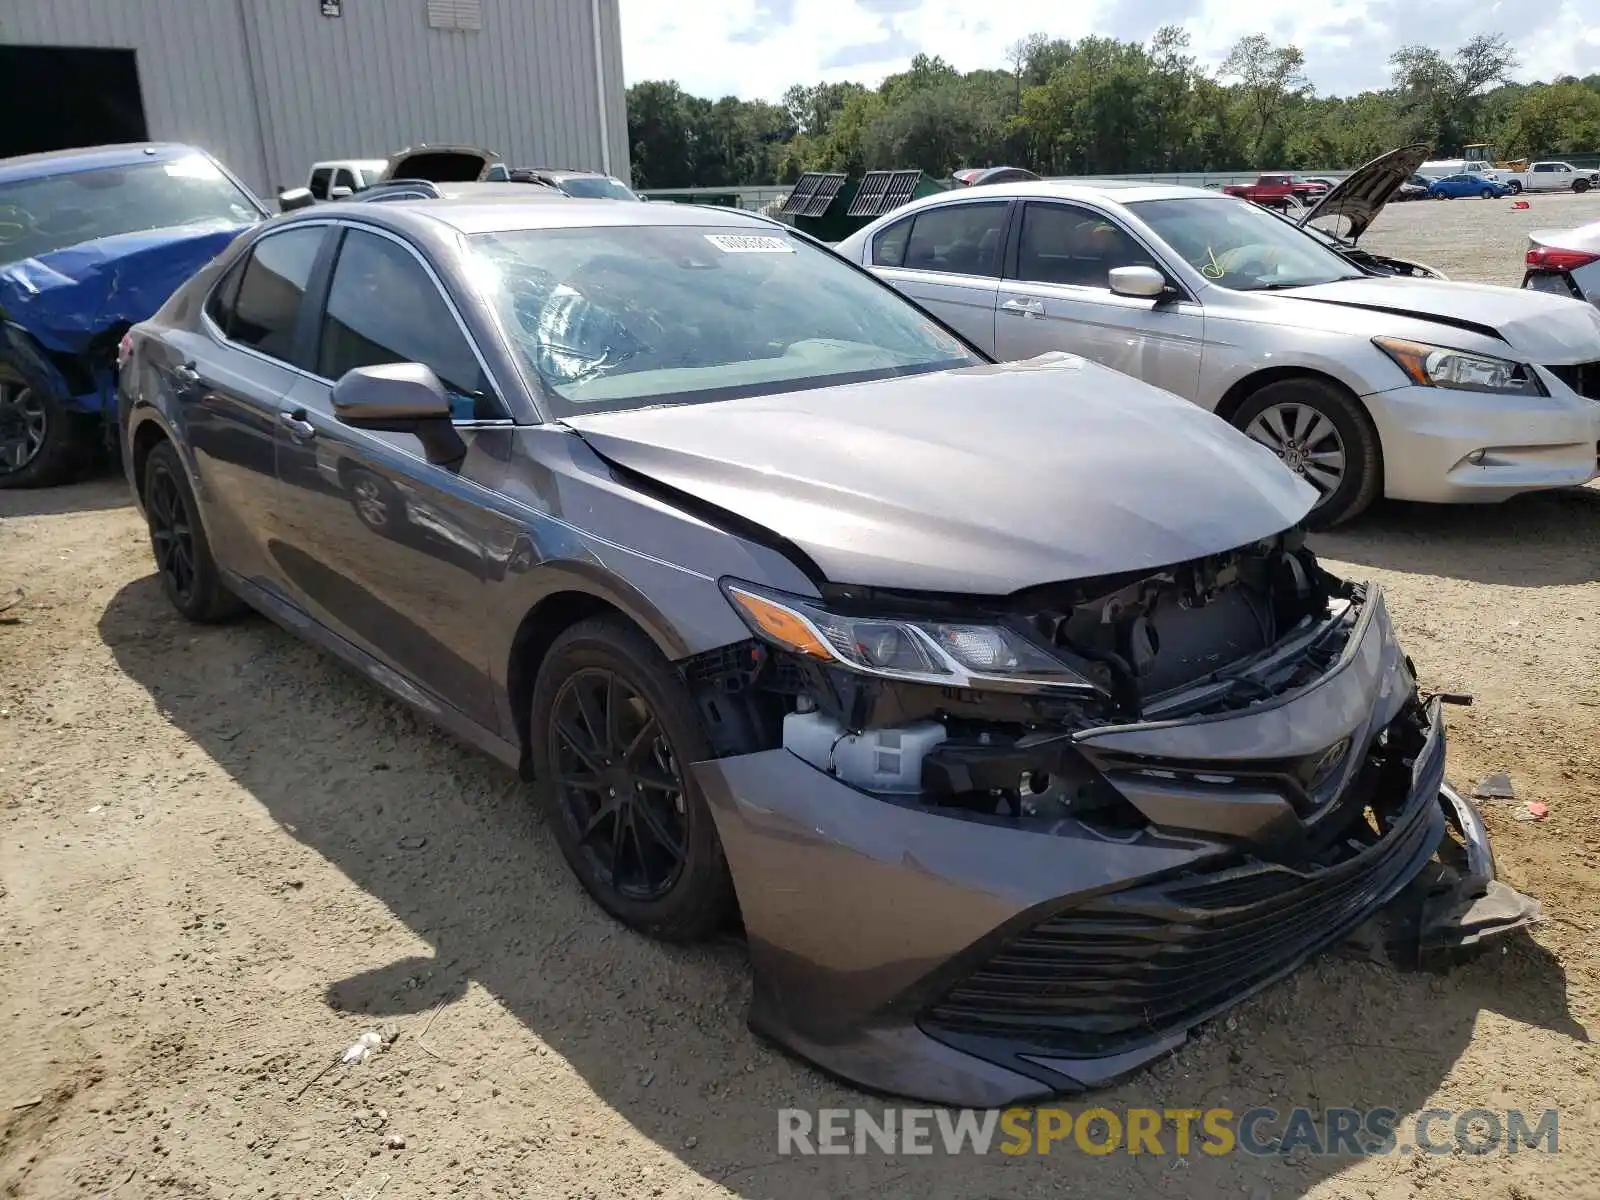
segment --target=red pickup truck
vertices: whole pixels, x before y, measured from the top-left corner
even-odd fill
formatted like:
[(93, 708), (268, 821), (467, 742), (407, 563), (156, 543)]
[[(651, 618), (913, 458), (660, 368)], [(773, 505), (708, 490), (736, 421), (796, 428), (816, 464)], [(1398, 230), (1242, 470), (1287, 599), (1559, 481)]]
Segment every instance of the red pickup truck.
[(1326, 185), (1299, 180), (1292, 174), (1284, 173), (1260, 174), (1255, 184), (1227, 185), (1221, 189), (1225, 194), (1242, 198), (1264, 206), (1287, 209), (1293, 200), (1303, 204), (1314, 202), (1328, 190)]

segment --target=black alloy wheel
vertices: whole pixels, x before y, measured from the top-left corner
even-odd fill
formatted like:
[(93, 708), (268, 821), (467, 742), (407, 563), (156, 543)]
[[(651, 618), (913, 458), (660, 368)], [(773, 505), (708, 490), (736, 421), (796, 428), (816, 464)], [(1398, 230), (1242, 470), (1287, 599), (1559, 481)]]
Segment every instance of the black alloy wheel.
[(20, 472), (33, 462), (45, 445), (48, 433), (48, 411), (42, 396), (26, 385), (0, 388), (0, 473), (10, 474)]
[(93, 416), (69, 411), (44, 390), (15, 382), (0, 382), (0, 488), (25, 488), (47, 486), (65, 481), (90, 457), (98, 422)]
[(145, 501), (153, 553), (158, 573), (169, 596), (181, 609), (192, 602), (196, 583), (195, 552), (192, 520), (177, 481), (169, 465), (163, 462), (152, 467), (148, 474)]
[(632, 927), (669, 940), (692, 941), (711, 935), (726, 924), (735, 907), (731, 880), (709, 808), (688, 766), (711, 756), (692, 696), (652, 641), (620, 617), (605, 616), (583, 621), (561, 633), (545, 656), (535, 683), (530, 716), (530, 746), (535, 777), (563, 855), (591, 895), (611, 914)]
[(553, 779), (583, 851), (592, 857), (597, 878), (631, 900), (648, 901), (663, 898), (677, 881), (685, 864), (688, 815), (683, 778), (663, 729), (646, 701), (624, 680), (604, 668), (590, 668), (570, 676), (556, 696), (549, 729), (557, 767)]
[(158, 577), (164, 592), (177, 611), (190, 620), (207, 623), (228, 619), (246, 610), (246, 605), (225, 587), (212, 554), (183, 465), (171, 443), (162, 441), (152, 449), (144, 466), (142, 497)]

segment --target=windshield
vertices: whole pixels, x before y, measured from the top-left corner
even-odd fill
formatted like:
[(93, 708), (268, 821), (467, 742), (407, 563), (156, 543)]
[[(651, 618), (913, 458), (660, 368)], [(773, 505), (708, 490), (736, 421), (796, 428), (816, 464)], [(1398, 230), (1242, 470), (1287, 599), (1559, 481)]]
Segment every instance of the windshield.
[(569, 195), (580, 198), (602, 198), (624, 200), (638, 200), (636, 194), (616, 178), (583, 176), (563, 179), (558, 181), (558, 186)]
[(1313, 285), (1353, 276), (1351, 265), (1312, 236), (1259, 207), (1233, 199), (1204, 197), (1133, 202), (1127, 206), (1207, 279), (1223, 287), (1243, 291), (1279, 289)]
[(0, 261), (18, 261), (80, 243), (120, 234), (195, 224), (235, 225), (257, 221), (264, 215), (255, 203), (206, 156), (192, 155), (183, 158), (65, 174), (0, 184)]
[(785, 233), (715, 227), (599, 227), (505, 232), (472, 236), (474, 275), (529, 372), (542, 384), (558, 417), (668, 403), (693, 403), (919, 373), (981, 362), (949, 333), (886, 287), (821, 249)]

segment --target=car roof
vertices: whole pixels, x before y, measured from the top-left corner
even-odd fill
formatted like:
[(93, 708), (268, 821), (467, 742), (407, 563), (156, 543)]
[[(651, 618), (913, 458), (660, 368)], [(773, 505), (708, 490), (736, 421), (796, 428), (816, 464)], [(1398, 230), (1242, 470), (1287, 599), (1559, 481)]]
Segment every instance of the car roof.
[(387, 165), (387, 159), (352, 158), (351, 159), (323, 160), (312, 163), (312, 170), (328, 167), (335, 168), (343, 166), (364, 169), (383, 170)]
[(991, 197), (999, 199), (1053, 199), (1091, 201), (1099, 200), (1122, 204), (1151, 200), (1190, 198), (1216, 199), (1224, 195), (1217, 190), (1130, 180), (1051, 180), (1006, 182), (983, 184), (937, 193), (893, 209), (886, 217), (954, 201)]
[(149, 161), (168, 161), (204, 152), (184, 144), (147, 142), (96, 146), (46, 152), (0, 159), (0, 183), (94, 170), (128, 166)]
[(441, 227), (466, 235), (521, 230), (589, 227), (680, 226), (737, 228), (772, 227), (777, 223), (745, 210), (714, 206), (667, 204), (622, 204), (614, 200), (542, 195), (535, 185), (512, 184), (500, 186), (527, 189), (517, 197), (500, 191), (491, 197), (478, 195), (372, 204), (355, 200), (318, 204), (277, 219), (273, 224), (280, 228), (299, 219), (347, 215), (421, 236), (437, 235)]

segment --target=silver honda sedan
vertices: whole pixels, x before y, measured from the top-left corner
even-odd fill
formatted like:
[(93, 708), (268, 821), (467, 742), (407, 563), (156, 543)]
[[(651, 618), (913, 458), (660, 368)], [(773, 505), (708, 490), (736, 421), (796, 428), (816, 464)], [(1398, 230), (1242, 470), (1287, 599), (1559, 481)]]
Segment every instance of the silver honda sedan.
[[(1136, 183), (1043, 181), (962, 189), (900, 207), (840, 243), (837, 251), (878, 274), (1003, 361), (1064, 349), (1157, 385), (1216, 412), (1267, 446), (1321, 493), (1313, 520), (1326, 526), (1354, 516), (1378, 496), (1433, 502), (1496, 501), (1527, 491), (1583, 484), (1596, 476), (1600, 426), (1600, 310), (1542, 293), (1422, 277), (1375, 276), (1345, 254), (1257, 206), (1207, 190)], [(1371, 194), (1356, 194), (1350, 204), (1371, 209)]]

